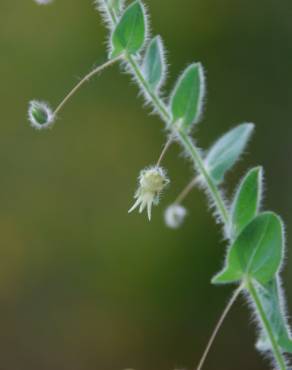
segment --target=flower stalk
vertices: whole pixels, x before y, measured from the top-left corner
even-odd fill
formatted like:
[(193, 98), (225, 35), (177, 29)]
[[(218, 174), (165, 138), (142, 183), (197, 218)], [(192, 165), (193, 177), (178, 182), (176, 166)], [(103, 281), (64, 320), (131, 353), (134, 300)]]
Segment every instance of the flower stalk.
[(54, 116), (56, 116), (61, 110), (64, 106), (72, 97), (83, 85), (84, 83), (88, 82), (91, 78), (104, 70), (109, 67), (122, 60), (124, 56), (120, 55), (112, 59), (110, 59), (103, 64), (95, 68), (80, 80), (80, 81), (65, 97), (57, 107), (54, 112)]

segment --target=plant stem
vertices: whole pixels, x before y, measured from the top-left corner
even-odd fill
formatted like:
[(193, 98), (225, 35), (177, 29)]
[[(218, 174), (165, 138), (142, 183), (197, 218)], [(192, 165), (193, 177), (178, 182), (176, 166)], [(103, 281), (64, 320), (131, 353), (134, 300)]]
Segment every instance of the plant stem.
[[(202, 178), (207, 185), (208, 191), (214, 202), (223, 223), (225, 227), (229, 226), (229, 213), (218, 187), (211, 177), (207, 169), (199, 151), (192, 141), (191, 137), (172, 122), (172, 116), (168, 108), (159, 96), (153, 91), (144, 77), (136, 60), (133, 56), (127, 54), (122, 56), (131, 68), (137, 80), (152, 103), (153, 106), (167, 125), (167, 128), (171, 130), (174, 135), (177, 136), (183, 146), (192, 159), (200, 177), (193, 180), (179, 196), (175, 202), (181, 201), (186, 196), (196, 183), (198, 178)], [(252, 298), (256, 306), (260, 318), (271, 343), (273, 353), (280, 370), (286, 370), (286, 366), (285, 361), (276, 339), (273, 334), (273, 331), (262, 305), (252, 281), (248, 281), (244, 286), (248, 291)], [(226, 317), (242, 290), (243, 290), (242, 284), (234, 293), (223, 312), (213, 332), (197, 368), (197, 370), (201, 370), (203, 366), (214, 341)], [(117, 17), (108, 4), (105, 2), (113, 24), (117, 25)], [(163, 149), (157, 163), (160, 164), (165, 154), (173, 140), (169, 140)], [(93, 73), (89, 75), (89, 79), (97, 71)], [(86, 77), (85, 81), (81, 81), (80, 85), (88, 79)], [(81, 86), (77, 86), (77, 89)]]
[[(219, 189), (210, 176), (199, 151), (192, 141), (189, 135), (179, 128), (172, 124), (171, 128), (174, 134), (176, 134), (182, 144), (191, 157), (199, 174), (205, 181), (209, 192), (216, 206), (222, 221), (225, 226), (229, 226), (229, 213), (223, 199)], [(171, 116), (167, 108), (158, 96), (152, 91), (140, 70), (139, 66), (131, 56), (126, 56), (125, 58), (133, 70), (138, 81), (142, 86), (152, 101), (152, 103), (161, 116), (167, 123), (170, 127), (171, 120)], [(276, 340), (273, 335), (273, 332), (269, 322), (266, 316), (256, 291), (251, 283), (250, 284), (248, 289), (251, 296), (254, 301), (262, 321), (265, 329), (272, 344), (273, 351), (276, 361), (279, 366), (279, 370), (286, 370), (285, 362)], [(235, 301), (242, 290), (241, 286), (234, 294), (218, 322), (201, 360), (197, 370), (201, 369), (217, 334), (220, 329), (223, 322)]]
[(220, 192), (218, 188), (210, 176), (207, 170), (199, 152), (197, 148), (193, 143), (190, 137), (182, 130), (178, 130), (178, 134), (181, 141), (187, 151), (191, 156), (200, 174), (204, 179), (207, 185), (209, 192), (213, 199), (215, 203), (217, 209), (226, 227), (229, 223), (229, 216), (228, 211), (226, 207)]
[[(209, 174), (198, 150), (191, 140), (190, 137), (181, 130), (172, 125), (172, 130), (178, 137), (188, 153), (189, 153), (199, 173), (204, 179), (208, 187), (209, 192), (212, 197), (224, 224), (228, 226), (229, 220), (229, 215), (219, 190)], [(140, 70), (139, 66), (136, 62), (131, 56), (127, 55), (125, 58), (128, 62), (132, 68), (135, 74), (138, 81), (143, 87), (148, 95), (151, 99), (153, 104), (156, 109), (160, 114), (165, 121), (169, 123), (171, 120), (171, 116), (168, 110), (164, 104), (161, 100), (151, 89)]]
[(246, 287), (254, 302), (259, 316), (262, 322), (265, 331), (270, 341), (272, 349), (274, 356), (279, 368), (279, 370), (286, 370), (286, 367), (285, 360), (282, 353), (280, 348), (274, 335), (273, 330), (267, 317), (254, 285), (253, 281), (249, 280), (246, 283)]
[(111, 7), (108, 7), (109, 13), (111, 17), (114, 24), (117, 23), (117, 17), (114, 11)]
[(150, 87), (148, 83), (145, 79), (142, 73), (138, 64), (135, 60), (131, 55), (127, 55), (125, 59), (126, 59), (135, 74), (137, 79), (144, 89), (148, 95), (151, 100), (153, 105), (166, 123), (169, 123), (171, 120), (171, 116), (167, 108), (163, 102), (160, 98)]
[[(229, 222), (229, 215), (223, 200), (220, 192), (218, 188), (210, 176), (205, 166), (200, 154), (198, 150), (191, 140), (189, 136), (184, 133), (176, 128), (174, 124), (172, 128), (174, 133), (178, 136), (182, 143), (185, 148), (192, 158), (193, 161), (200, 174), (204, 178), (209, 190), (223, 222), (227, 226)], [(141, 85), (148, 96), (151, 100), (153, 105), (162, 118), (167, 124), (169, 126), (172, 120), (171, 114), (166, 106), (159, 96), (153, 91), (144, 77), (137, 62), (130, 54), (125, 55), (125, 59), (128, 63), (132, 69), (138, 81)], [(108, 10), (114, 24), (118, 23), (117, 22), (116, 17), (112, 15), (108, 6)]]
[(219, 319), (219, 320), (215, 327), (209, 340), (204, 352), (197, 368), (197, 370), (201, 370), (204, 364), (210, 350), (219, 331), (226, 317), (230, 311), (233, 305), (240, 294), (242, 292), (243, 288), (241, 285), (238, 289), (236, 289)]
[(102, 71), (108, 67), (112, 66), (115, 63), (123, 59), (125, 55), (121, 55), (117, 57), (112, 59), (97, 67), (87, 74), (65, 97), (57, 107), (54, 112), (54, 115), (57, 115), (66, 103), (81, 87), (84, 83), (90, 80), (93, 76)]

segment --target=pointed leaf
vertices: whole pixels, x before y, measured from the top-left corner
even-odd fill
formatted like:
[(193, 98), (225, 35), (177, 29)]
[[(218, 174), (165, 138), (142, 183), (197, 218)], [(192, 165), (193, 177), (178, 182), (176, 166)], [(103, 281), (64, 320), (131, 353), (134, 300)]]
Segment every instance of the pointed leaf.
[(211, 148), (208, 152), (205, 159), (205, 163), (208, 168), (213, 179), (216, 183), (220, 183), (223, 179), (225, 174), (236, 162), (244, 151), (252, 133), (254, 128), (254, 125), (250, 123), (246, 123), (238, 126), (234, 128), (221, 137)]
[(237, 237), (244, 228), (258, 213), (261, 200), (262, 192), (262, 167), (257, 167), (250, 170), (241, 182), (239, 187), (235, 195), (231, 209), (231, 226), (232, 230), (231, 235)]
[(146, 51), (145, 57), (143, 62), (142, 69), (144, 77), (147, 81), (152, 89), (153, 90), (157, 90), (161, 85), (164, 82), (166, 70), (166, 66), (164, 58), (164, 49), (163, 44), (161, 39), (158, 35), (157, 37), (153, 38), (149, 44)]
[(292, 339), (290, 335), (289, 337), (289, 333), (283, 333), (281, 337), (279, 338), (278, 342), (283, 351), (284, 352), (292, 354)]
[[(277, 340), (279, 345), (284, 352), (288, 352), (292, 353), (292, 340), (290, 335), (290, 331), (285, 316), (283, 305), (283, 296), (281, 290), (281, 286), (278, 275), (267, 283), (263, 285), (257, 284), (255, 286), (256, 289), (263, 308), (265, 312), (273, 330), (274, 335)], [(262, 351), (266, 351), (271, 350), (270, 342), (263, 331), (257, 343), (257, 348)]]
[(200, 63), (196, 63), (191, 65), (186, 69), (178, 80), (172, 94), (170, 104), (173, 121), (174, 123), (179, 122), (184, 129), (189, 130), (192, 124), (198, 123), (202, 110), (204, 93), (205, 93), (205, 85), (203, 69)]
[(111, 48), (112, 46), (111, 58), (116, 57), (126, 51), (129, 54), (136, 54), (143, 46), (145, 42), (147, 34), (147, 26), (146, 13), (144, 7), (140, 1), (136, 1), (127, 7), (113, 32), (111, 40)]
[(248, 224), (235, 241), (229, 250), (227, 256), (226, 265), (222, 271), (212, 279), (212, 283), (226, 283), (238, 281), (248, 277), (256, 280), (260, 283), (264, 284), (271, 280), (279, 269), (283, 259), (283, 245), (284, 241), (282, 220), (277, 215), (271, 212), (266, 212), (257, 216)]

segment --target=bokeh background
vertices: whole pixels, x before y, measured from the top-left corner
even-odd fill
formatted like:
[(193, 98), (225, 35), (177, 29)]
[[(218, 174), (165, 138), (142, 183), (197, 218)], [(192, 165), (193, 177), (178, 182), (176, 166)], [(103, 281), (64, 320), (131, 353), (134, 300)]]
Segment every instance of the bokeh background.
[[(0, 176), (0, 370), (119, 370), (130, 368), (142, 370), (194, 369), (213, 328), (231, 292), (231, 287), (218, 288), (210, 285), (210, 278), (221, 266), (225, 248), (220, 232), (206, 207), (205, 196), (196, 189), (185, 202), (190, 214), (181, 230), (173, 231), (164, 226), (163, 211), (192, 176), (192, 167), (181, 155), (178, 146), (173, 146), (164, 162), (172, 182), (150, 224), (144, 215), (128, 214), (140, 169), (156, 161), (164, 141), (163, 126), (157, 117), (148, 115), (134, 85), (115, 67), (87, 84), (66, 107), (54, 128), (44, 132), (35, 132), (26, 120), (28, 101), (33, 98), (45, 99), (55, 106), (77, 80), (105, 57), (105, 29), (90, 0), (55, 0), (52, 5), (40, 7), (31, 0), (0, 0), (0, 73), (1, 77)], [(244, 158), (227, 177), (226, 194), (231, 195), (238, 180), (250, 166), (264, 164), (266, 187), (264, 207), (281, 213), (286, 223), (288, 236), (292, 234), (291, 160), (292, 116), (292, 5), (290, 0), (145, 0), (151, 14), (153, 32), (162, 34), (169, 51), (170, 75), (166, 87), (168, 92), (180, 71), (190, 62), (201, 60), (207, 71), (208, 97), (204, 119), (195, 133), (199, 145), (206, 148), (221, 134), (235, 124), (248, 121), (256, 122), (256, 134)], [(241, 299), (229, 315), (206, 364), (208, 370), (260, 370), (269, 368), (254, 349), (255, 331), (245, 303)], [(287, 255), (290, 259), (283, 275), (290, 309), (292, 313), (292, 258), (290, 238), (288, 238)]]

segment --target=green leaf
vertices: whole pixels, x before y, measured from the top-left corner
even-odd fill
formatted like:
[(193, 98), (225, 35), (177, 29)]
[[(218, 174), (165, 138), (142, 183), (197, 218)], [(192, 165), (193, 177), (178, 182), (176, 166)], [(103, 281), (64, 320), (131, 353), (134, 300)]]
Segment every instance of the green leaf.
[(158, 35), (157, 37), (153, 38), (149, 44), (146, 51), (145, 57), (143, 62), (142, 69), (144, 77), (147, 81), (152, 89), (153, 90), (158, 90), (165, 78), (166, 68), (164, 57), (164, 49), (163, 44), (161, 39)]
[(292, 340), (291, 336), (286, 335), (288, 334), (282, 334), (284, 335), (280, 337), (278, 341), (278, 343), (282, 350), (284, 352), (292, 354)]
[(271, 212), (265, 212), (255, 217), (243, 230), (230, 248), (227, 255), (226, 264), (223, 270), (213, 278), (212, 282), (216, 284), (221, 283), (228, 283), (238, 281), (247, 278), (252, 278), (262, 284), (266, 283), (273, 278), (282, 263), (284, 243), (283, 227), (281, 219), (275, 214)]
[(221, 137), (209, 150), (205, 159), (205, 163), (209, 170), (210, 174), (213, 179), (217, 184), (222, 182), (225, 174), (236, 162), (244, 151), (252, 133), (254, 129), (254, 125), (250, 123), (246, 123), (238, 126), (232, 129)]
[[(285, 316), (283, 305), (283, 295), (281, 291), (281, 286), (278, 275), (270, 281), (263, 285), (258, 284), (254, 285), (257, 292), (263, 308), (270, 323), (275, 337), (277, 341), (283, 352), (288, 352), (292, 353), (292, 340), (290, 334), (289, 328)], [(257, 348), (261, 351), (266, 351), (271, 350), (270, 342), (263, 331), (257, 343)]]
[(284, 352), (291, 353), (292, 355), (292, 339), (289, 332), (287, 333), (283, 333), (280, 337), (278, 341), (278, 342), (280, 346)]
[(262, 172), (263, 172), (261, 167), (257, 167), (250, 170), (246, 175), (241, 182), (239, 187), (235, 195), (231, 209), (231, 229), (232, 227), (231, 235), (237, 237), (244, 228), (258, 213), (262, 195)]
[(196, 63), (189, 66), (183, 73), (178, 80), (176, 84), (171, 97), (170, 104), (172, 115), (173, 123), (179, 123), (183, 129), (189, 130), (192, 124), (198, 123), (202, 110), (204, 93), (205, 93), (205, 86), (203, 69), (200, 63)]
[(111, 48), (112, 46), (111, 58), (116, 57), (126, 51), (129, 54), (135, 54), (140, 51), (144, 44), (146, 39), (147, 33), (147, 26), (146, 13), (144, 7), (140, 1), (136, 1), (127, 7), (113, 32), (111, 40)]

